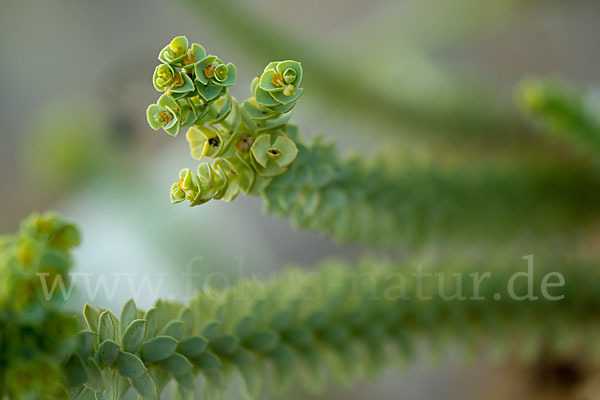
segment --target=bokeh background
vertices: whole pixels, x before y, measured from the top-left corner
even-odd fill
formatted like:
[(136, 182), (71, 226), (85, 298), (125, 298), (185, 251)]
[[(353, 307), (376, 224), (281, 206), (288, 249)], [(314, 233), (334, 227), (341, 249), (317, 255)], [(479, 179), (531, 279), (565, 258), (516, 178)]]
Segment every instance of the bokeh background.
[[(138, 306), (149, 307), (158, 297), (186, 300), (182, 272), (191, 267), (203, 276), (192, 283), (199, 286), (210, 273), (222, 273), (231, 280), (250, 275), (267, 276), (289, 264), (311, 265), (325, 257), (354, 258), (361, 248), (340, 245), (318, 235), (294, 231), (287, 221), (262, 215), (260, 199), (239, 197), (232, 205), (216, 201), (195, 209), (169, 204), (169, 189), (179, 169), (196, 165), (187, 154), (187, 142), (151, 130), (146, 123), (145, 108), (159, 96), (150, 83), (158, 52), (173, 36), (183, 34), (238, 67), (238, 83), (232, 92), (240, 101), (249, 96), (249, 84), (269, 60), (288, 58), (301, 60), (306, 71), (305, 94), (292, 117), (307, 138), (321, 133), (347, 150), (376, 151), (381, 143), (398, 155), (449, 163), (495, 156), (507, 146), (527, 145), (534, 135), (514, 107), (513, 90), (518, 81), (529, 75), (558, 77), (587, 87), (600, 81), (600, 52), (598, 48), (600, 3), (592, 0), (494, 1), (468, 0), (256, 0), (129, 0), (78, 1), (72, 0), (3, 0), (0, 15), (0, 121), (0, 233), (16, 231), (18, 221), (34, 210), (55, 209), (79, 223), (85, 240), (76, 253), (77, 271), (108, 274), (108, 285), (115, 285), (112, 273), (134, 273), (136, 285), (146, 273), (155, 290), (142, 290), (134, 296)], [(515, 371), (479, 359), (466, 366), (458, 364), (452, 350), (441, 362), (429, 363), (426, 350), (417, 365), (407, 366), (403, 375), (394, 370), (373, 381), (318, 396), (295, 394), (292, 398), (460, 399), (489, 397), (490, 387), (498, 398), (518, 393), (524, 383)], [(125, 277), (112, 296), (101, 289), (92, 301), (79, 291), (72, 304), (77, 309), (85, 300), (115, 309), (132, 295)]]

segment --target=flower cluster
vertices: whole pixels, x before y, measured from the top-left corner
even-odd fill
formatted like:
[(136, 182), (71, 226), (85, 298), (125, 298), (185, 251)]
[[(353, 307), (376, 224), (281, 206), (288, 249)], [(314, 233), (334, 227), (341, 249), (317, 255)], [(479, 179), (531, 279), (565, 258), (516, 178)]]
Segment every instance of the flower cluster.
[(241, 106), (244, 111), (246, 124), (258, 131), (262, 131), (285, 125), (291, 116), (291, 112), (303, 91), (301, 87), (303, 71), (300, 62), (288, 60), (279, 62), (272, 62), (267, 65), (261, 76), (254, 79), (251, 85), (252, 98), (245, 101)]
[(153, 76), (153, 83), (156, 90), (164, 93), (159, 99), (157, 103), (150, 106), (147, 111), (148, 122), (153, 129), (157, 130), (162, 128), (170, 135), (177, 136), (182, 126), (191, 126), (197, 123), (207, 123), (216, 114), (223, 113), (222, 106), (228, 100), (217, 101), (223, 97), (229, 97), (227, 88), (235, 84), (237, 76), (236, 68), (232, 63), (226, 64), (217, 57), (212, 55), (207, 55), (205, 49), (198, 44), (194, 43), (190, 46), (187, 37), (181, 36), (175, 38), (166, 46), (161, 51), (158, 57), (162, 64), (156, 67)]
[(287, 60), (268, 64), (261, 76), (254, 79), (251, 85), (252, 97), (240, 105), (227, 89), (236, 82), (236, 70), (233, 64), (225, 64), (217, 56), (207, 55), (203, 47), (197, 44), (189, 45), (187, 38), (181, 36), (175, 38), (160, 51), (159, 60), (163, 63), (155, 69), (153, 80), (155, 88), (163, 93), (156, 103), (149, 106), (147, 113), (149, 125), (155, 130), (162, 129), (172, 136), (176, 136), (182, 127), (189, 127), (186, 134), (192, 157), (198, 160), (213, 159), (213, 163), (205, 162), (200, 164), (196, 174), (187, 169), (180, 171), (179, 180), (171, 187), (171, 199), (174, 204), (187, 200), (191, 206), (202, 204), (212, 199), (232, 200), (240, 193), (259, 192), (265, 188), (274, 177), (285, 173), (297, 157), (298, 149), (293, 138), (288, 134), (288, 122), (296, 102), (301, 95), (302, 69), (300, 62)]

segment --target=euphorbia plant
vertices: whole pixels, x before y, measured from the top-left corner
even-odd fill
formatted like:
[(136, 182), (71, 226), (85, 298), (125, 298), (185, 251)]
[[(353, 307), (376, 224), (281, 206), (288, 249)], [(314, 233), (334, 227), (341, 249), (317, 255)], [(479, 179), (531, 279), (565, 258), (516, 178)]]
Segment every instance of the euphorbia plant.
[[(330, 377), (344, 384), (377, 371), (395, 359), (411, 357), (419, 339), (437, 345), (450, 338), (475, 349), (485, 339), (510, 358), (509, 344), (525, 363), (540, 355), (559, 358), (576, 351), (598, 350), (600, 292), (596, 288), (599, 271), (584, 260), (549, 260), (535, 280), (514, 284), (510, 257), (496, 260), (501, 272), (484, 287), (479, 265), (445, 264), (419, 276), (468, 275), (477, 283), (450, 297), (444, 287), (438, 291), (399, 279), (408, 262), (364, 259), (354, 269), (344, 263), (324, 262), (313, 272), (291, 269), (265, 283), (247, 279), (227, 289), (199, 291), (187, 304), (159, 301), (149, 310), (139, 310), (131, 299), (117, 316), (103, 308), (86, 305), (80, 323), (67, 315), (59, 298), (42, 296), (44, 285), (38, 278), (66, 277), (71, 264), (69, 250), (80, 241), (76, 228), (55, 215), (34, 216), (24, 222), (21, 232), (0, 241), (0, 306), (0, 399), (42, 399), (121, 400), (129, 391), (144, 399), (158, 399), (170, 382), (179, 399), (194, 399), (201, 382), (206, 400), (219, 399), (235, 373), (242, 375), (248, 396), (258, 399), (265, 381), (283, 392), (299, 381), (308, 389), (321, 390)], [(288, 216), (300, 227), (320, 231), (337, 239), (381, 246), (426, 238), (434, 231), (459, 235), (478, 235), (477, 224), (483, 224), (507, 209), (517, 219), (539, 205), (538, 198), (561, 190), (564, 177), (545, 186), (544, 171), (535, 171), (514, 182), (500, 173), (490, 173), (484, 181), (470, 175), (402, 168), (388, 159), (340, 158), (334, 146), (317, 139), (307, 145), (289, 120), (302, 91), (303, 69), (299, 62), (290, 60), (270, 62), (250, 86), (251, 97), (240, 104), (228, 91), (238, 76), (235, 67), (181, 36), (175, 38), (160, 51), (152, 80), (161, 97), (147, 109), (148, 124), (175, 137), (185, 128), (192, 157), (201, 161), (196, 173), (184, 168), (171, 188), (171, 201), (196, 206), (212, 200), (233, 201), (239, 193), (262, 195), (268, 211)], [(574, 221), (547, 221), (555, 211), (568, 211), (570, 217), (586, 217), (568, 195), (548, 200), (527, 228), (553, 233)], [(504, 283), (513, 281), (511, 291), (527, 292), (531, 286), (541, 287), (559, 269), (566, 293), (562, 299), (548, 297), (522, 302), (501, 295)], [(475, 208), (489, 196), (488, 190), (500, 194), (486, 208)], [(594, 366), (600, 362), (600, 356), (590, 351), (587, 355)]]

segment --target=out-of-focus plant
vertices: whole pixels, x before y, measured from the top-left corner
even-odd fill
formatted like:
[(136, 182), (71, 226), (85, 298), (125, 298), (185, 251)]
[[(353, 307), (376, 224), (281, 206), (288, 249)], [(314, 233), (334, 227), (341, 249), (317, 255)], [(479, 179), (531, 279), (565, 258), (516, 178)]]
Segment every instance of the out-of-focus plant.
[[(292, 269), (268, 282), (245, 281), (227, 289), (202, 291), (187, 305), (160, 301), (147, 312), (138, 311), (133, 302), (128, 302), (121, 312), (120, 319), (108, 311), (99, 311), (87, 305), (84, 311), (89, 339), (78, 355), (96, 361), (102, 370), (103, 381), (93, 370), (85, 384), (72, 390), (75, 399), (100, 398), (120, 399), (130, 386), (143, 398), (156, 399), (169, 382), (175, 381), (179, 399), (193, 399), (198, 388), (198, 374), (204, 378), (204, 400), (220, 399), (232, 375), (241, 374), (244, 379), (246, 392), (251, 398), (259, 398), (264, 381), (271, 381), (281, 394), (300, 380), (308, 390), (320, 391), (331, 378), (342, 385), (377, 372), (395, 360), (412, 359), (418, 342), (425, 340), (439, 349), (446, 341), (456, 340), (463, 345), (465, 353), (476, 351), (484, 341), (490, 342), (495, 353), (504, 360), (515, 359), (523, 363), (533, 363), (541, 353), (550, 359), (560, 359), (571, 353), (594, 348), (587, 357), (595, 365), (600, 363), (600, 349), (593, 339), (600, 333), (598, 317), (594, 311), (600, 304), (600, 295), (589, 282), (598, 282), (598, 269), (584, 263), (571, 263), (567, 268), (555, 260), (537, 269), (534, 280), (519, 279), (511, 289), (520, 295), (527, 293), (530, 284), (538, 290), (547, 273), (560, 271), (568, 284), (564, 287), (565, 299), (560, 301), (537, 296), (536, 300), (518, 301), (504, 294), (507, 283), (518, 270), (508, 264), (495, 265), (496, 275), (485, 284), (471, 285), (471, 280), (482, 277), (480, 264), (467, 266), (452, 264), (439, 268), (423, 270), (420, 284), (405, 275), (406, 269), (390, 263), (365, 260), (354, 268), (337, 262), (324, 262), (314, 273)], [(469, 282), (456, 283), (468, 277)]]
[[(60, 291), (48, 294), (48, 289), (58, 276), (63, 277), (62, 285), (68, 285), (68, 273), (72, 263), (69, 251), (79, 243), (79, 234), (76, 228), (56, 215), (33, 215), (24, 221), (18, 235), (0, 237), (0, 399), (28, 400), (32, 399), (63, 399), (67, 397), (65, 371), (76, 367), (70, 361), (70, 357), (76, 346), (75, 334), (79, 328), (76, 319), (63, 311), (64, 299), (59, 295)], [(46, 287), (41, 281), (49, 282)]]
[[(273, 57), (299, 57), (312, 73), (310, 89), (316, 100), (323, 99), (348, 111), (348, 117), (369, 118), (380, 126), (387, 123), (396, 128), (390, 131), (398, 135), (398, 126), (406, 126), (424, 132), (430, 131), (439, 138), (446, 136), (472, 143), (479, 139), (501, 138), (500, 143), (506, 142), (508, 137), (522, 137), (516, 114), (510, 107), (510, 98), (500, 98), (492, 84), (482, 79), (475, 84), (473, 73), (462, 77), (457, 73), (439, 72), (434, 79), (422, 71), (436, 69), (438, 64), (419, 49), (418, 57), (403, 46), (402, 38), (410, 38), (410, 43), (423, 38), (420, 32), (399, 30), (377, 32), (378, 24), (368, 30), (375, 31), (372, 36), (364, 35), (353, 43), (348, 53), (343, 54), (331, 48), (316, 49), (311, 40), (293, 33), (293, 29), (276, 21), (270, 21), (254, 7), (236, 0), (187, 0), (209, 24), (215, 21), (228, 26), (227, 34), (245, 45), (242, 48), (257, 59), (269, 59)], [(427, 34), (437, 27), (440, 31), (432, 41), (460, 37), (460, 32), (484, 25), (494, 26), (493, 22), (524, 3), (510, 0), (499, 4), (484, 6), (471, 0), (458, 1), (425, 1), (406, 7), (399, 3), (392, 3), (381, 13), (390, 17), (387, 25), (421, 27), (424, 13), (430, 20), (432, 14), (441, 15), (438, 20), (427, 25)], [(367, 52), (340, 69), (340, 57), (353, 57), (355, 48), (375, 48), (385, 53), (386, 63), (379, 62), (374, 73), (364, 73), (380, 55)], [(411, 79), (390, 79), (389, 72), (398, 70), (404, 58), (419, 58), (418, 67), (410, 68)], [(387, 39), (395, 36), (394, 49), (397, 54), (392, 54)], [(390, 130), (376, 129), (371, 134), (377, 135)], [(410, 86), (415, 81), (428, 83), (424, 85)], [(402, 23), (398, 22), (397, 13), (403, 13)], [(468, 21), (468, 14), (478, 15)], [(456, 18), (448, 17), (450, 12)]]
[(27, 173), (28, 184), (38, 190), (40, 194), (53, 196), (88, 181), (97, 174), (105, 171), (107, 165), (112, 165), (120, 150), (108, 122), (108, 118), (99, 104), (94, 104), (91, 100), (81, 99), (62, 100), (57, 98), (53, 103), (34, 116), (30, 129), (23, 142), (23, 167)]
[(544, 133), (558, 140), (580, 152), (591, 153), (596, 159), (600, 153), (600, 91), (583, 92), (568, 84), (555, 80), (529, 79), (522, 82), (517, 91), (517, 102), (521, 109), (538, 127)]
[[(599, 279), (597, 268), (587, 262), (547, 257), (533, 270), (533, 258), (527, 260), (529, 272), (515, 280), (516, 262), (502, 257), (485, 263), (496, 275), (485, 277), (480, 264), (455, 262), (439, 267), (431, 260), (408, 275), (406, 267), (422, 264), (423, 259), (395, 263), (365, 259), (354, 267), (336, 261), (323, 262), (313, 273), (293, 268), (263, 284), (249, 279), (225, 289), (206, 289), (198, 293), (188, 305), (161, 301), (148, 311), (139, 310), (132, 300), (124, 304), (119, 317), (106, 310), (87, 305), (84, 309), (85, 328), (75, 336), (76, 322), (61, 311), (63, 290), (57, 289), (49, 295), (48, 286), (68, 285), (69, 250), (79, 242), (78, 230), (54, 214), (27, 218), (19, 234), (1, 239), (0, 267), (5, 279), (0, 287), (0, 399), (121, 399), (131, 390), (146, 399), (157, 399), (171, 381), (178, 399), (193, 399), (198, 388), (198, 375), (203, 377), (204, 399), (220, 399), (232, 376), (238, 374), (244, 378), (246, 395), (258, 399), (267, 381), (283, 394), (299, 380), (310, 391), (320, 391), (331, 378), (342, 385), (377, 372), (397, 359), (412, 360), (417, 345), (425, 339), (435, 349), (451, 339), (463, 344), (465, 353), (476, 352), (484, 341), (491, 345), (497, 356), (531, 365), (543, 354), (544, 358), (560, 360), (586, 349), (587, 363), (600, 364), (600, 348), (594, 339), (599, 333), (600, 321), (595, 311), (600, 305), (600, 296), (594, 285)], [(560, 297), (548, 292), (548, 274), (562, 278)]]

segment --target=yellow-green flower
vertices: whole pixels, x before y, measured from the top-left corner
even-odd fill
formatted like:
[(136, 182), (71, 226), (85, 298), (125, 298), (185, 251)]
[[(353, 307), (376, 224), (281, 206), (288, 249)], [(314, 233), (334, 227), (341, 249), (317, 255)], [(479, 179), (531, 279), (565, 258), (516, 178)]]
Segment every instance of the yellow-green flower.
[(199, 95), (206, 101), (212, 101), (224, 93), (226, 87), (233, 86), (237, 78), (237, 72), (235, 66), (231, 63), (225, 64), (215, 56), (210, 55), (204, 58), (194, 66), (194, 70), (197, 90)]
[(153, 83), (156, 90), (160, 91), (164, 91), (168, 89), (173, 83), (176, 73), (170, 65), (166, 64), (161, 64), (155, 68), (153, 79)]
[(181, 109), (176, 101), (171, 97), (167, 95), (163, 95), (159, 99), (157, 103), (149, 106), (147, 110), (147, 120), (152, 129), (157, 130), (161, 128), (167, 133), (172, 136), (176, 136), (179, 132), (181, 123), (180, 124)]
[(170, 44), (164, 47), (161, 51), (159, 55), (158, 59), (164, 63), (179, 66), (183, 65), (184, 58), (188, 52), (189, 44), (188, 39), (184, 36), (178, 36), (173, 39)]
[[(302, 93), (301, 85), (303, 72), (301, 64), (297, 61), (288, 60), (279, 62), (273, 62), (268, 65), (259, 79), (258, 85), (254, 86), (253, 93), (258, 103), (266, 107), (276, 107), (282, 105), (290, 105), (295, 103)], [(278, 111), (282, 113), (287, 111)]]
[(286, 171), (286, 167), (290, 165), (296, 158), (298, 150), (294, 142), (288, 137), (282, 134), (278, 136), (273, 140), (273, 135), (269, 134), (262, 134), (256, 138), (251, 148), (252, 159), (259, 173), (264, 176), (276, 176), (281, 174)]

